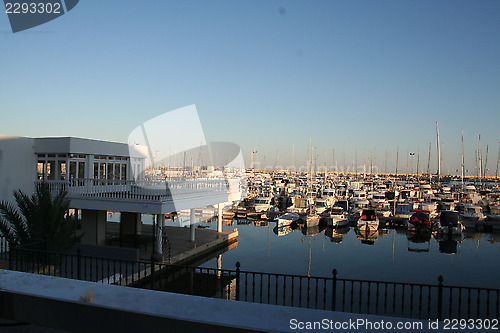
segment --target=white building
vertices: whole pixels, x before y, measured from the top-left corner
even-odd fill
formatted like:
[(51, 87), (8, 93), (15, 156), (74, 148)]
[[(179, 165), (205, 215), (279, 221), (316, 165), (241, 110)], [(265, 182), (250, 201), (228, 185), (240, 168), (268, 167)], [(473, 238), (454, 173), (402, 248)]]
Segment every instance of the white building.
[(155, 214), (157, 223), (157, 244), (161, 250), (161, 228), (164, 222), (164, 214), (228, 201), (228, 181), (224, 179), (180, 180), (166, 182), (162, 180), (147, 179), (144, 175), (144, 166), (148, 147), (136, 146), (131, 148), (126, 144), (70, 137), (50, 138), (32, 138), (0, 136), (0, 200), (13, 201), (13, 191), (20, 190), (29, 195), (33, 192), (36, 182), (46, 181), (55, 192), (62, 188), (66, 190), (71, 201), (70, 207), (79, 211), (81, 218), (82, 243), (94, 245), (104, 245), (105, 241), (106, 211), (120, 211), (120, 236), (137, 235), (141, 228), (141, 214)]

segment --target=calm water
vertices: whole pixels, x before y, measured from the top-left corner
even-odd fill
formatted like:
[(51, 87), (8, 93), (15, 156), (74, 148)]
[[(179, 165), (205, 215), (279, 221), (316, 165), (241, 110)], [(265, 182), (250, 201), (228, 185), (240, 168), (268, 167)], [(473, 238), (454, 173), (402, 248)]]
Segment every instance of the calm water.
[[(336, 233), (331, 229), (297, 229), (280, 236), (276, 234), (275, 222), (261, 222), (239, 221), (235, 220), (233, 226), (224, 226), (225, 229), (239, 229), (238, 247), (222, 254), (222, 268), (234, 269), (236, 261), (240, 261), (243, 270), (317, 276), (330, 276), (333, 268), (337, 269), (339, 277), (346, 278), (436, 284), (438, 275), (443, 275), (446, 284), (483, 287), (500, 288), (500, 233), (466, 233), (464, 240), (439, 242), (433, 237), (427, 241), (417, 243), (409, 240), (404, 230), (388, 229), (380, 229), (377, 235), (357, 235), (354, 227), (347, 227)], [(216, 267), (216, 260), (212, 259), (202, 266), (206, 267)], [(201, 224), (216, 229), (216, 222)], [(169, 222), (170, 225), (180, 225), (173, 222)]]

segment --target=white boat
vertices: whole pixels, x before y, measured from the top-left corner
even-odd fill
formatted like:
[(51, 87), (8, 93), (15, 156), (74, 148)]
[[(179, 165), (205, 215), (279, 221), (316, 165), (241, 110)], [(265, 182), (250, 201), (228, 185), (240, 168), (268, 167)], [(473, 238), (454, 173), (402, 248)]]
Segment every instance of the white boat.
[(336, 207), (336, 206), (331, 208), (327, 222), (328, 226), (335, 228), (339, 228), (345, 226), (349, 224), (349, 220), (344, 211), (342, 207)]
[(464, 219), (470, 220), (481, 221), (485, 219), (487, 217), (483, 214), (482, 209), (482, 208), (478, 206), (468, 205), (464, 207), (464, 210), (461, 216)]
[(261, 212), (265, 212), (269, 210), (270, 209), (272, 205), (271, 204), (272, 197), (255, 197), (252, 206), (257, 213)]
[(379, 226), (379, 220), (375, 211), (376, 210), (370, 209), (363, 209), (357, 224), (358, 229), (362, 231), (365, 230), (377, 230)]
[(490, 212), (487, 216), (488, 219), (491, 220), (496, 221), (500, 221), (500, 205), (494, 204), (496, 205), (491, 205), (489, 206), (490, 210)]
[(279, 228), (283, 227), (288, 226), (292, 223), (296, 221), (301, 217), (296, 213), (295, 213), (288, 212), (280, 216), (276, 219), (277, 223), (277, 227)]
[(419, 203), (419, 210), (421, 210), (428, 211), (431, 219), (438, 217), (437, 204), (436, 202), (431, 202), (425, 201)]
[(287, 212), (289, 212), (301, 214), (306, 214), (307, 211), (313, 202), (312, 198), (306, 198), (299, 196), (292, 196), (291, 198), (292, 204), (291, 206), (287, 208)]
[(318, 226), (320, 221), (320, 216), (313, 211), (310, 211), (308, 214), (300, 218), (300, 219), (296, 222), (303, 226), (308, 228)]
[(316, 199), (315, 200), (314, 205), (316, 212), (316, 213), (321, 214), (333, 204), (333, 200), (330, 198), (318, 198)]
[(359, 200), (354, 202), (352, 206), (350, 211), (349, 218), (354, 221), (358, 220), (362, 211), (370, 207), (370, 205), (369, 201), (364, 199), (365, 200)]

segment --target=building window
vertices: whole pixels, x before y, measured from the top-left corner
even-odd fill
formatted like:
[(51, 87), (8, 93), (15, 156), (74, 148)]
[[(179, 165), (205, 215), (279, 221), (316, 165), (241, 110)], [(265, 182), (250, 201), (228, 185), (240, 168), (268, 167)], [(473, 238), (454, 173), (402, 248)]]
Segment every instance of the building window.
[(37, 179), (41, 180), (46, 178), (45, 177), (46, 172), (45, 169), (45, 165), (44, 161), (38, 161), (37, 166)]
[(77, 177), (77, 162), (73, 161), (70, 161), (70, 179), (78, 178)]
[(85, 178), (85, 162), (80, 161), (79, 163), (78, 161), (78, 178), (83, 179)]
[(60, 180), (67, 180), (67, 176), (66, 161), (59, 161), (58, 168), (58, 175)]
[(55, 180), (56, 172), (56, 165), (55, 161), (51, 160), (50, 160), (46, 162), (46, 179), (49, 180)]
[(127, 178), (127, 164), (121, 164), (121, 168), (120, 177), (121, 180), (126, 180)]

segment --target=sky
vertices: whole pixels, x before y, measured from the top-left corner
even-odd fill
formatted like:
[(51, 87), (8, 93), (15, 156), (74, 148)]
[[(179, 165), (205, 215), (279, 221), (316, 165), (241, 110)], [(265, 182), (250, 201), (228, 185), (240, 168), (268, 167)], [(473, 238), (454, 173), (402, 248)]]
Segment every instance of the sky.
[(430, 172), (436, 172), (436, 121), (441, 133), (443, 173), (460, 171), (461, 134), (464, 130), (466, 169), (473, 175), (480, 134), (484, 159), (488, 147), (488, 174), (495, 174), (500, 138), (500, 2), (496, 0), (348, 1), (274, 1), (270, 0), (236, 1), (84, 0), (68, 13), (50, 22), (23, 32), (12, 33), (5, 12), (0, 13), (0, 134), (35, 137), (52, 136), (71, 136), (126, 142), (131, 131), (145, 121), (172, 110), (195, 104), (208, 141), (224, 141), (239, 144), (248, 164), (253, 151), (257, 151), (256, 158), (267, 165), (304, 165), (310, 140), (315, 148), (318, 165), (345, 165), (374, 163), (380, 171), (394, 171), (398, 150), (400, 172), (414, 170), (419, 155), (421, 172), (427, 170), (429, 143), (431, 147)]

